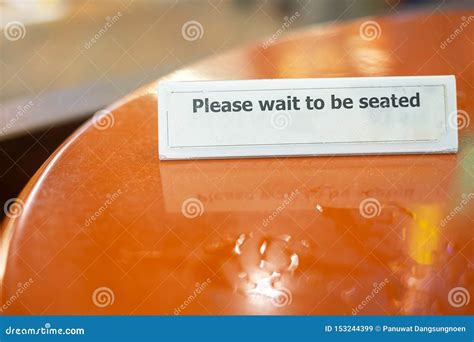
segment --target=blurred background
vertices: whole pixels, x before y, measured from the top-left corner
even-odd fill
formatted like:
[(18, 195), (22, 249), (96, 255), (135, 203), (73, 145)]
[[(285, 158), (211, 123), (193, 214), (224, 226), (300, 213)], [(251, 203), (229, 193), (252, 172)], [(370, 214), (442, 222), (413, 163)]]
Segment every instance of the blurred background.
[(205, 57), (248, 43), (271, 44), (273, 38), (280, 39), (294, 31), (309, 25), (340, 22), (359, 17), (379, 15), (399, 15), (421, 10), (432, 12), (455, 8), (474, 7), (474, 0), (275, 0), (271, 1), (235, 0), (154, 0), (88, 0), (2, 0), (0, 7), (0, 204), (17, 195), (40, 166), (71, 133), (98, 110), (114, 102), (133, 90), (181, 67)]

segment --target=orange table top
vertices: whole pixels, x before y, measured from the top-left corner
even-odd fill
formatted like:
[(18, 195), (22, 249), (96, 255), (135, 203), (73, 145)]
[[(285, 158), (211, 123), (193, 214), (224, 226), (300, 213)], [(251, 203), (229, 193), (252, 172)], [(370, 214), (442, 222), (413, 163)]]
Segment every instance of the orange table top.
[(182, 161), (159, 161), (157, 147), (157, 102), (156, 83), (140, 89), (108, 109), (112, 112), (98, 121), (90, 120), (64, 143), (40, 169), (19, 197), (19, 210), (4, 224), (1, 255), (2, 311), (7, 314), (433, 314), (474, 314), (473, 294), (474, 160), (474, 124), (467, 121), (474, 110), (473, 24), (465, 26), (461, 35), (453, 33), (473, 12), (431, 13), (372, 19), (375, 37), (360, 32), (367, 20), (318, 26), (281, 37), (272, 46), (252, 45), (217, 56), (171, 74), (166, 79), (181, 80), (456, 74), (458, 91), (460, 149), (457, 155), (366, 156)]

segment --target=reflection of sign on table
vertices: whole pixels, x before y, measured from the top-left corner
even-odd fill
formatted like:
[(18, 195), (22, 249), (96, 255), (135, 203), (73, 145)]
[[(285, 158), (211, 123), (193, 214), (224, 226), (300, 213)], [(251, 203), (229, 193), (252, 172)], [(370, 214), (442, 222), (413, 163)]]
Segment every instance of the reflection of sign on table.
[[(439, 203), (443, 201), (452, 178), (445, 176), (453, 167), (455, 160), (441, 158), (434, 156), (425, 156), (421, 159), (414, 156), (394, 157), (390, 163), (385, 158), (366, 166), (364, 174), (357, 171), (361, 160), (354, 158), (335, 158), (327, 161), (322, 169), (321, 159), (297, 159), (287, 160), (287, 167), (282, 168), (276, 160), (273, 167), (268, 165), (268, 160), (262, 161), (241, 160), (237, 161), (215, 161), (184, 166), (181, 162), (160, 163), (160, 173), (162, 178), (164, 202), (167, 211), (177, 213), (181, 212), (182, 202), (191, 197), (199, 199), (207, 212), (252, 212), (270, 211), (284, 204), (286, 210), (315, 210), (315, 206), (343, 208), (358, 208), (362, 199), (373, 197), (386, 205), (401, 203), (413, 205), (420, 203)], [(418, 170), (404, 177), (410, 168)], [(434, 165), (441, 172), (432, 172)], [(234, 170), (226, 176), (227, 170)], [(289, 200), (290, 204), (283, 203)]]
[(444, 153), (457, 151), (457, 127), (450, 123), (449, 116), (456, 113), (455, 80), (453, 76), (427, 76), (421, 77), (338, 78), (332, 79), (290, 79), (270, 80), (161, 83), (159, 91), (159, 147), (160, 159), (219, 158), (262, 156), (409, 153)]

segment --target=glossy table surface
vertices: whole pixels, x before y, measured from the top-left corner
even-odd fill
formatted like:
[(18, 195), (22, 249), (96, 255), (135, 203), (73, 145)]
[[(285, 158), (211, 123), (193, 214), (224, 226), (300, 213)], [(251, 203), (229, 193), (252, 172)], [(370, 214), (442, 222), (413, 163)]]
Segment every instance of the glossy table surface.
[[(101, 118), (87, 122), (51, 156), (20, 195), (18, 212), (4, 223), (1, 248), (2, 312), (8, 314), (397, 314), (474, 314), (473, 232), (474, 224), (474, 122), (468, 122), (474, 111), (474, 23), (446, 43), (446, 39), (474, 12), (432, 12), (316, 26), (283, 36), (268, 48), (257, 44), (216, 56), (169, 75), (167, 79), (184, 80), (456, 74), (459, 117), (459, 153), (448, 155), (369, 156), (184, 161), (159, 161), (157, 147), (157, 83), (142, 88), (110, 107)], [(375, 37), (363, 30), (368, 20), (376, 21)]]

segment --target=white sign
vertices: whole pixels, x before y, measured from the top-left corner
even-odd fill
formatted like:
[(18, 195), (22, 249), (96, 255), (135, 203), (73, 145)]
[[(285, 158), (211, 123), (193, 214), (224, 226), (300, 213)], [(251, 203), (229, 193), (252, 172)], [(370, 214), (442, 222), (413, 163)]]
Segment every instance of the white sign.
[(419, 77), (388, 77), (309, 79), (288, 79), (233, 81), (161, 82), (158, 89), (159, 137), (159, 159), (229, 158), (271, 156), (420, 153), (455, 153), (458, 147), (455, 78), (451, 76), (423, 76)]

